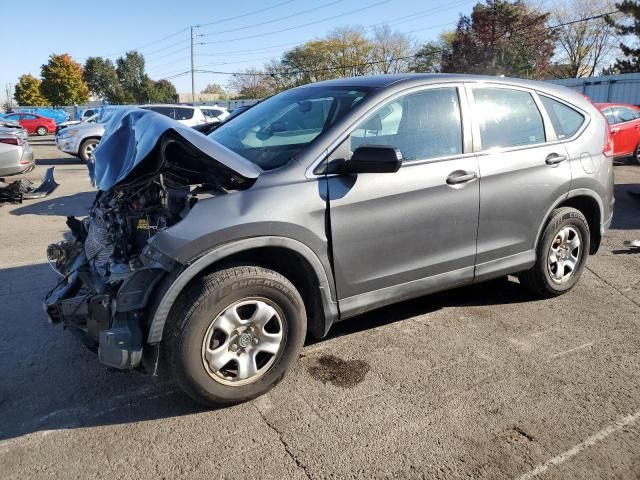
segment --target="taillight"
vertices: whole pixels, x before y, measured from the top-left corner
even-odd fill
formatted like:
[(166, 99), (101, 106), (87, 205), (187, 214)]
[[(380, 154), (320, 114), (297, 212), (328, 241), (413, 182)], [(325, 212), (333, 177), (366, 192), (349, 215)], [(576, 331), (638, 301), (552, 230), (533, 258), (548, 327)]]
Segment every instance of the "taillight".
[(603, 149), (602, 153), (607, 157), (614, 157), (614, 152), (613, 137), (610, 126), (607, 123)]
[(18, 138), (0, 138), (0, 143), (3, 143), (13, 145), (21, 146), (25, 144), (25, 140)]

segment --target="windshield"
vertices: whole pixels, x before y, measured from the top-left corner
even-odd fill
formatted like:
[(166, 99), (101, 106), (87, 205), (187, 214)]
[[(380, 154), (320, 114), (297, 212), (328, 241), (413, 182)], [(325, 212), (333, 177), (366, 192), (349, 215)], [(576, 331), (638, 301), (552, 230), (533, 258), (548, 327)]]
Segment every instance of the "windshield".
[(311, 86), (285, 91), (254, 106), (230, 122), (222, 125), (208, 136), (266, 170), (275, 169), (285, 164), (309, 145), (321, 132), (341, 118), (363, 99), (369, 90), (346, 87), (334, 87)]

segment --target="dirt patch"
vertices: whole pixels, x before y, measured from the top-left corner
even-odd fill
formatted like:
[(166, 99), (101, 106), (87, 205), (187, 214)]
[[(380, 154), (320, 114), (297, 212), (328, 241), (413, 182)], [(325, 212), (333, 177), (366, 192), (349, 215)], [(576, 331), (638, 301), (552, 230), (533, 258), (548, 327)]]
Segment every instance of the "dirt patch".
[(334, 385), (344, 388), (352, 388), (363, 381), (370, 368), (369, 364), (361, 360), (344, 360), (332, 355), (324, 355), (313, 360), (313, 364), (307, 369), (312, 377), (325, 383), (329, 382)]

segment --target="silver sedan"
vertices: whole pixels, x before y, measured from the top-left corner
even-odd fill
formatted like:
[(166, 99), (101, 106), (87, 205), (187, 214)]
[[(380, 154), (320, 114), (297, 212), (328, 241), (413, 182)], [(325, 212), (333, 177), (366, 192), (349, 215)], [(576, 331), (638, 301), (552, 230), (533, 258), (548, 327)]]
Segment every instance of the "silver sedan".
[(33, 151), (28, 141), (19, 135), (0, 132), (0, 177), (14, 175), (31, 172), (35, 167)]

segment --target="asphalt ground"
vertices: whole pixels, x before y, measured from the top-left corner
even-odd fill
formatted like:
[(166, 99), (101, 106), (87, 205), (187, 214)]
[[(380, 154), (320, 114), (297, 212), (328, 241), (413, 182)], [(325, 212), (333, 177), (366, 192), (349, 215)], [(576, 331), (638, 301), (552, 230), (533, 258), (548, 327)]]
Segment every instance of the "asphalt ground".
[(183, 478), (556, 478), (561, 479), (640, 478), (640, 251), (624, 247), (623, 240), (640, 239), (640, 204), (626, 193), (640, 188), (640, 166), (616, 164), (616, 216), (599, 254), (590, 258), (582, 279), (570, 293), (553, 300), (537, 300), (525, 292), (514, 279), (505, 279), (425, 297), (366, 314), (336, 326), (327, 339), (308, 343), (291, 374), (275, 389), (255, 401), (227, 409), (207, 410), (193, 403), (173, 386), (135, 373), (109, 370), (62, 327), (47, 325), (40, 300), (56, 279), (46, 262), (46, 245), (63, 239), (65, 215), (84, 215), (93, 197), (84, 164), (57, 151), (50, 137), (32, 140), (39, 167), (27, 177), (37, 180), (53, 164), (60, 187), (48, 198), (0, 207), (0, 477), (4, 479)]

